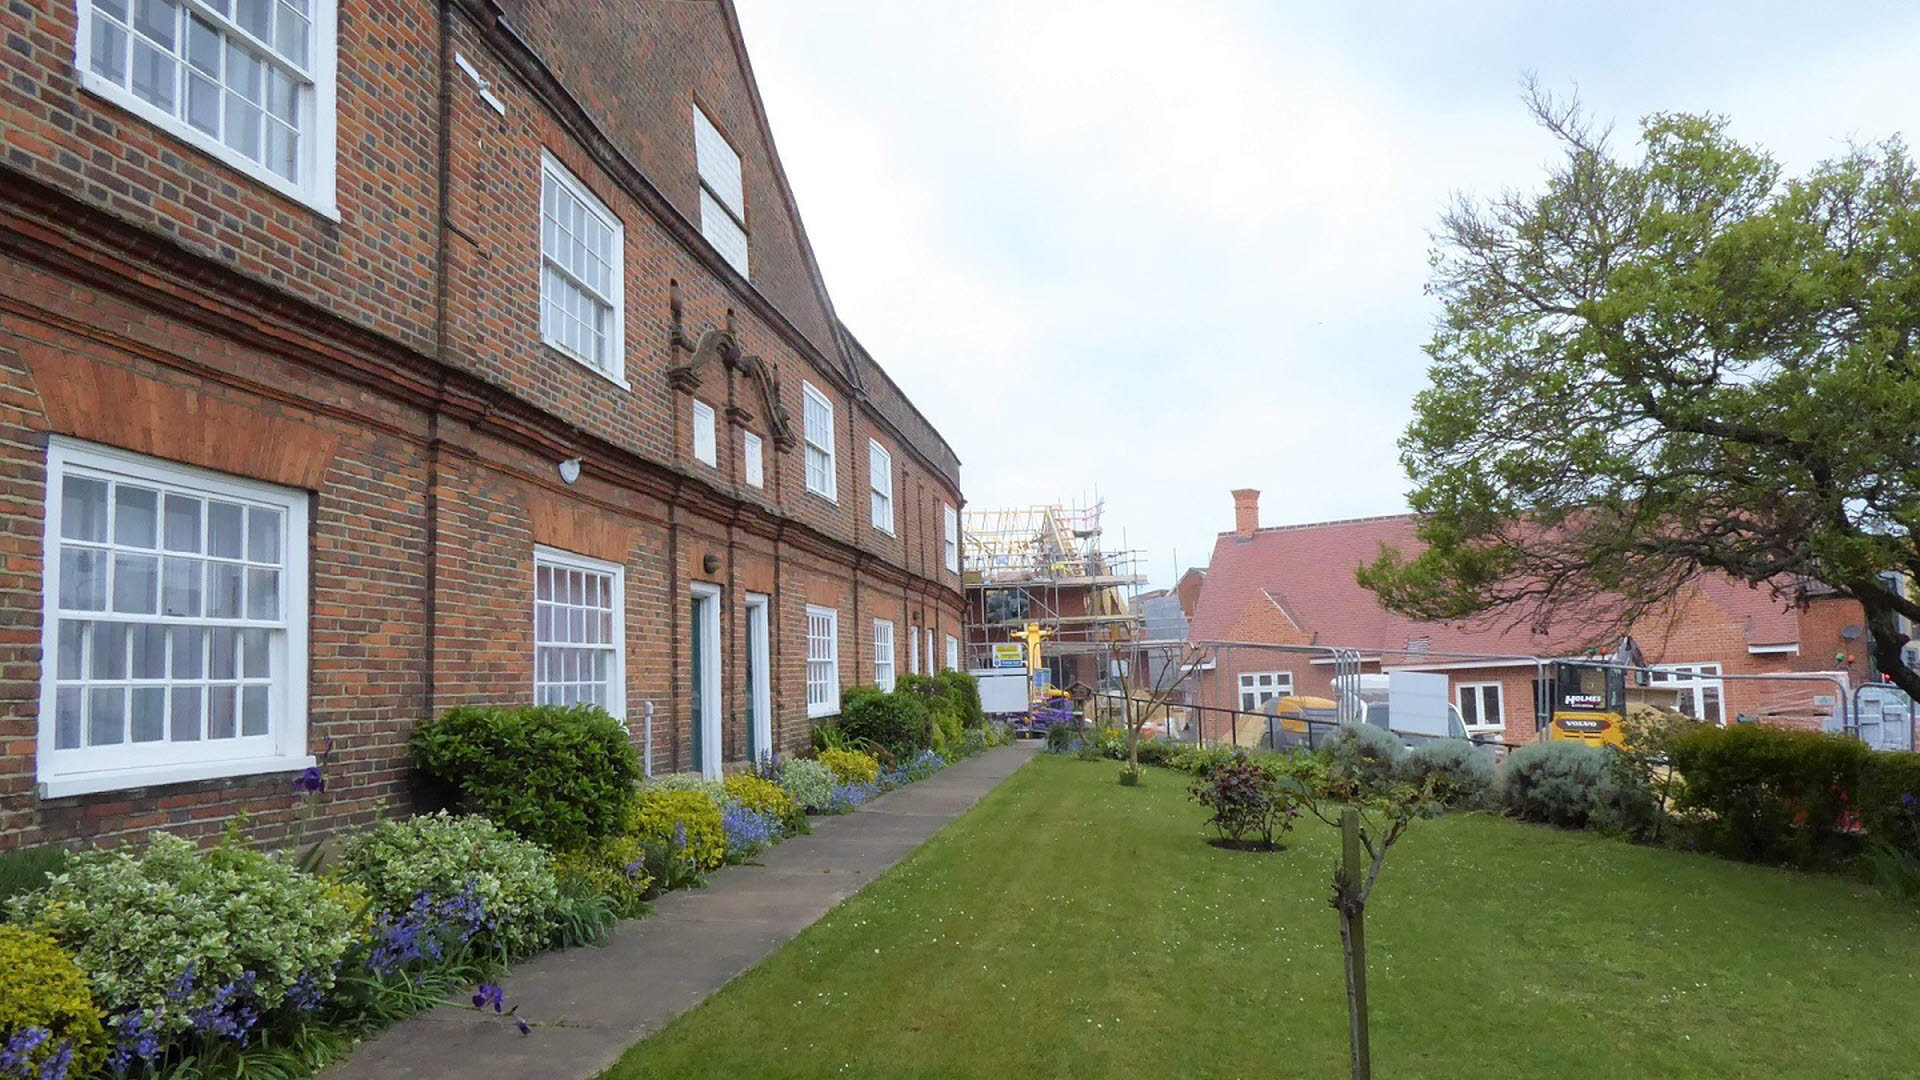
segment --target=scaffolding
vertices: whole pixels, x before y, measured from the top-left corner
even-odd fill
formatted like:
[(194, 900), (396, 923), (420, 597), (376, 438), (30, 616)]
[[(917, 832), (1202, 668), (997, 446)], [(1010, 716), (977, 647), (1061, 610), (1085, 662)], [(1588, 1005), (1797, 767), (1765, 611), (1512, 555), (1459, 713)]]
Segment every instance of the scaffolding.
[(964, 661), (969, 668), (989, 665), (991, 646), (1020, 639), (1016, 635), (1034, 625), (1047, 636), (1041, 655), (1053, 685), (1065, 688), (1078, 681), (1097, 687), (1108, 674), (1097, 669), (1096, 655), (1117, 642), (1137, 640), (1144, 630), (1144, 616), (1138, 609), (1138, 591), (1146, 582), (1140, 552), (1104, 547), (1103, 500), (1086, 505), (1049, 504), (966, 511), (963, 518), (963, 579), (968, 601)]

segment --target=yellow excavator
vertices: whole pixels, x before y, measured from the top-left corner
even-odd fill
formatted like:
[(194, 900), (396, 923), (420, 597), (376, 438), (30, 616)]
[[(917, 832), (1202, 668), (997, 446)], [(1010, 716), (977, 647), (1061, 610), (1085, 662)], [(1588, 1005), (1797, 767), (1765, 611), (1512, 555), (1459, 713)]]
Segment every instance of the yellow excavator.
[(1582, 742), (1594, 745), (1621, 745), (1627, 706), (1627, 671), (1616, 663), (1560, 659), (1551, 665), (1550, 702), (1547, 736), (1548, 740)]

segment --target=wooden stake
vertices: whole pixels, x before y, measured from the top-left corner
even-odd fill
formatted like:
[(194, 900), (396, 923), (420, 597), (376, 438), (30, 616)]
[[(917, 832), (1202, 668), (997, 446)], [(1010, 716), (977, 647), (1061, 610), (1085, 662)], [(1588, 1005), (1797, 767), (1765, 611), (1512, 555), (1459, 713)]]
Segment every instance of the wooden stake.
[(1342, 810), (1341, 825), (1343, 845), (1339, 910), (1346, 966), (1350, 1019), (1350, 1034), (1353, 1080), (1371, 1080), (1366, 977), (1364, 918), (1364, 901), (1361, 892), (1365, 879), (1358, 812), (1350, 807)]

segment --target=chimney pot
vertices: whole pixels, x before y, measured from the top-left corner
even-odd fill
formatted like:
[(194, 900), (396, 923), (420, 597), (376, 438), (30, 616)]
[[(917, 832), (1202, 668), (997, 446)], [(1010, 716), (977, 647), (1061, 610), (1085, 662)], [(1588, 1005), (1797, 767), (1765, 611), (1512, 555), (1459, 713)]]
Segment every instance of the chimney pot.
[(1235, 507), (1235, 533), (1241, 539), (1249, 539), (1259, 528), (1259, 516), (1258, 503), (1260, 492), (1255, 489), (1237, 489), (1232, 491)]

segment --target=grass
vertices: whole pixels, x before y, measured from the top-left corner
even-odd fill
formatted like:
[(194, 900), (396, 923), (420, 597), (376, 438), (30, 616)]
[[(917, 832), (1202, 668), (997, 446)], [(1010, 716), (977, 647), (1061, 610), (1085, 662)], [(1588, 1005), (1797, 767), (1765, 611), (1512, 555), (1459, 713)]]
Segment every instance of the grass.
[[(1115, 765), (1041, 756), (915, 854), (718, 995), (629, 1052), (607, 1077), (843, 1076), (848, 1077), (1338, 1077), (1346, 1074), (1346, 1021), (1337, 927), (1327, 901), (1333, 831), (1307, 818), (1282, 854), (1242, 854), (1206, 845), (1203, 810), (1185, 800), (1185, 777), (1149, 769), (1143, 787), (1121, 788)], [(1393, 853), (1369, 909), (1375, 1071), (1381, 1077), (1881, 1077), (1910, 1074), (1920, 1051), (1920, 914), (1850, 881), (1738, 864), (1470, 814), (1419, 824)]]

